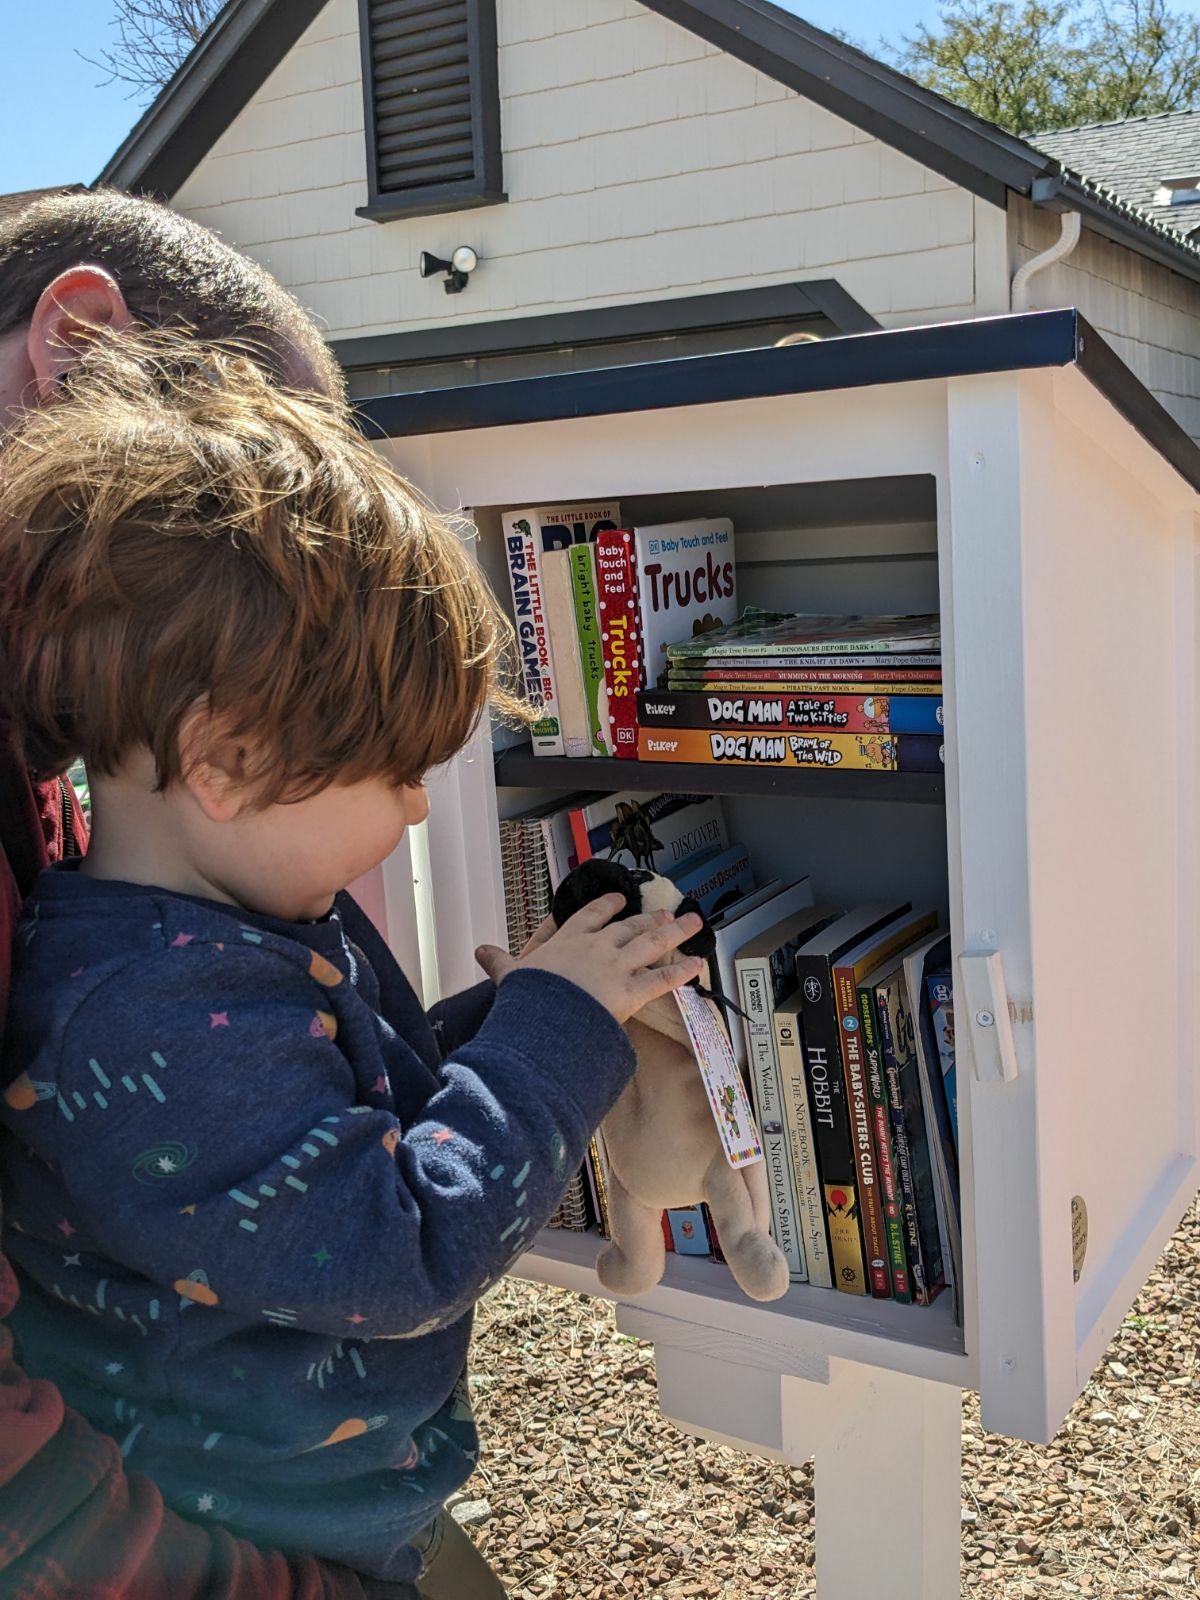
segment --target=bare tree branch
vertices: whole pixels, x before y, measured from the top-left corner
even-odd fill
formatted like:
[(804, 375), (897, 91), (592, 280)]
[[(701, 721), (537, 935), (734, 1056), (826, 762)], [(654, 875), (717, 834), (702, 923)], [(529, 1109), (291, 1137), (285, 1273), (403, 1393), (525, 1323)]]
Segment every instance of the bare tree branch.
[(116, 14), (111, 24), (116, 36), (113, 44), (100, 52), (98, 61), (84, 55), (83, 59), (107, 74), (104, 83), (120, 82), (130, 86), (130, 96), (149, 100), (161, 90), (184, 61), (223, 6), (225, 0), (116, 0)]

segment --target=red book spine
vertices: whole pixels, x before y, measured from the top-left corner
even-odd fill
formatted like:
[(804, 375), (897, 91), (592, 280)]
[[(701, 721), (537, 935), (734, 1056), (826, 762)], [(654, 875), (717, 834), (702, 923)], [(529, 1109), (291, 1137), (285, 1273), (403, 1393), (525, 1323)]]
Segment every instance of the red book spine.
[(665, 1249), (669, 1252), (675, 1252), (675, 1247), (674, 1238), (671, 1229), (667, 1211), (663, 1210), (660, 1217), (662, 1231), (664, 1238)]
[(592, 852), (585, 813), (583, 807), (571, 808), (569, 819), (573, 843), (575, 850), (577, 866), (592, 858)]
[(833, 980), (838, 1012), (842, 1059), (846, 1085), (846, 1096), (858, 1183), (868, 1279), (872, 1297), (892, 1298), (893, 1289), (889, 1267), (887, 1235), (880, 1192), (878, 1160), (871, 1122), (865, 1060), (858, 1010), (857, 979), (853, 967), (834, 967)]
[(601, 530), (595, 540), (597, 595), (613, 754), (620, 759), (637, 759), (638, 725), (636, 695), (644, 682), (644, 667), (637, 590), (636, 559), (632, 531), (623, 529)]

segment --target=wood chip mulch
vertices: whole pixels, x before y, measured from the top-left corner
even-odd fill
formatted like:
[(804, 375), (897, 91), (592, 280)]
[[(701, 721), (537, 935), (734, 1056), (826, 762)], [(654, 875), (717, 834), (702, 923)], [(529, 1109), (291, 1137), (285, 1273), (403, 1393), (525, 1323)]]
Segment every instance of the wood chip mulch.
[[(472, 1387), (485, 1443), (482, 1463), (456, 1512), (518, 1600), (604, 1600), (659, 1595), (677, 1600), (805, 1600), (814, 1593), (812, 1467), (785, 1468), (687, 1437), (664, 1420), (657, 1408), (652, 1347), (617, 1333), (610, 1304), (509, 1278), (482, 1303), (474, 1346)], [(974, 1396), (963, 1404), (963, 1595), (994, 1600), (1131, 1597), (1147, 1600), (1196, 1594), (1200, 1567), (1200, 1213), (1192, 1209), (1053, 1445), (1038, 1448), (981, 1434)]]

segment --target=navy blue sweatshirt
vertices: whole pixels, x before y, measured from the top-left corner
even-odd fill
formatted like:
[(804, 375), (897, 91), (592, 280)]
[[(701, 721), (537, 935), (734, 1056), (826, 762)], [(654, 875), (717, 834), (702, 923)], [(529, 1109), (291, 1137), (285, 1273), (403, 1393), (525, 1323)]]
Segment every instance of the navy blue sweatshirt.
[(471, 1473), (478, 1448), (464, 1373), (473, 1306), (548, 1220), (595, 1127), (633, 1074), (632, 1048), (613, 1018), (579, 988), (550, 974), (523, 970), (426, 1014), (386, 948), (348, 896), (319, 923), (288, 924), (162, 890), (91, 879), (66, 866), (42, 876), (19, 932), (2, 1095), (5, 1246), (26, 1279), (14, 1326), (27, 1369), (59, 1383), (68, 1402), (118, 1439), (129, 1464), (157, 1480), (169, 1504), (193, 1519), (214, 1518), (262, 1543), (317, 1553), (397, 1584), (412, 1582), (421, 1564), (409, 1541)]

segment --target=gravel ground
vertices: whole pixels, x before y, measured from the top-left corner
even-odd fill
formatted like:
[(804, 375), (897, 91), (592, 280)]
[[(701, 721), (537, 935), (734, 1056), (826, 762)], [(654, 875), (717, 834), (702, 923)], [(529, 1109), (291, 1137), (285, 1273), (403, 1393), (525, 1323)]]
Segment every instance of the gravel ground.
[[(801, 1600), (813, 1594), (812, 1470), (781, 1468), (681, 1435), (657, 1411), (652, 1348), (617, 1333), (609, 1304), (512, 1279), (501, 1285), (480, 1307), (472, 1383), (486, 1443), (482, 1465), (457, 1513), (508, 1584), (514, 1600), (614, 1600), (623, 1595), (768, 1600)], [(973, 1397), (963, 1406), (963, 1594), (988, 1600), (1186, 1596), (1200, 1587), (1200, 1209), (1192, 1209), (1054, 1444), (1039, 1448), (982, 1435)]]

